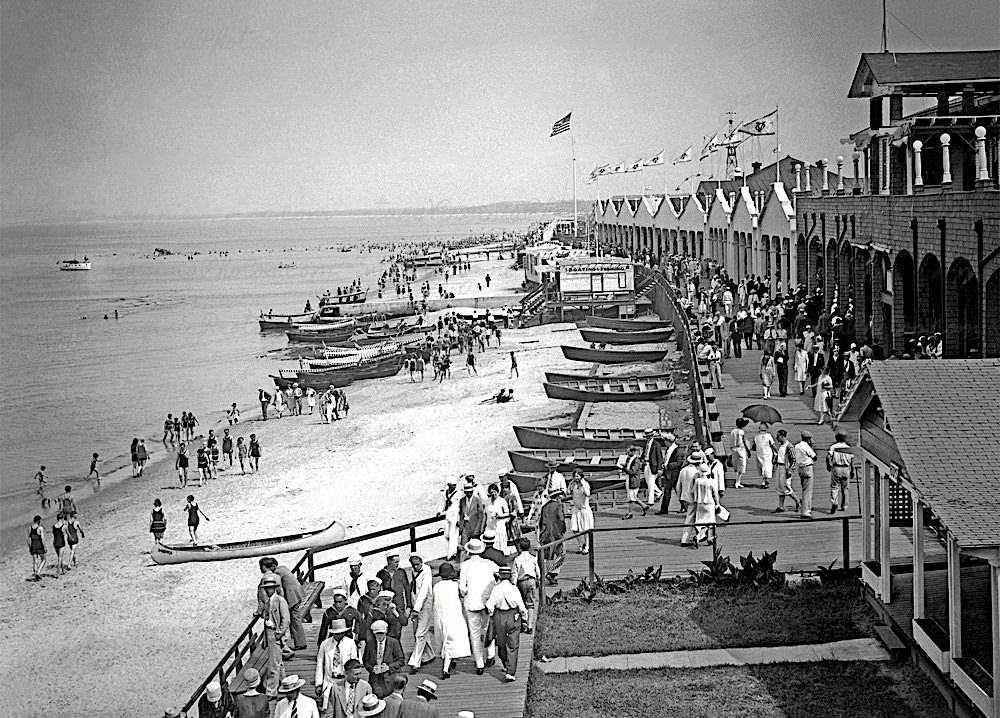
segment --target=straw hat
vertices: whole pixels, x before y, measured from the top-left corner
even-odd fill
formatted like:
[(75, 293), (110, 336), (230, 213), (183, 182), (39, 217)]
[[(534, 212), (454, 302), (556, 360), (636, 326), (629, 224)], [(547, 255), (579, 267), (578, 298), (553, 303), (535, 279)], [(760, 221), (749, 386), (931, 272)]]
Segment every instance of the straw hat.
[(368, 694), (363, 697), (359, 706), (357, 714), (359, 718), (367, 718), (371, 716), (376, 716), (382, 713), (386, 708), (386, 702), (378, 697), (374, 694)]
[(305, 683), (305, 679), (300, 679), (298, 675), (293, 674), (283, 678), (277, 690), (280, 693), (291, 693), (301, 688)]
[(485, 531), (482, 536), (482, 540), (484, 544), (490, 544), (495, 543), (496, 539), (496, 533), (493, 531)]
[(556, 460), (549, 460), (545, 463), (546, 468), (553, 469), (557, 468), (560, 466), (560, 462)]
[(272, 587), (278, 587), (280, 584), (280, 578), (276, 575), (272, 573), (268, 573), (263, 576), (261, 580), (261, 586), (265, 588)]
[(476, 538), (472, 538), (465, 545), (465, 551), (470, 554), (477, 555), (482, 554), (485, 548), (484, 542)]
[(222, 696), (222, 692), (221, 685), (215, 681), (211, 681), (206, 687), (206, 696), (210, 702), (216, 702), (220, 700)]
[(437, 699), (437, 684), (433, 681), (425, 678), (417, 688), (417, 692), (430, 700)]
[(696, 451), (691, 454), (687, 459), (688, 463), (697, 465), (703, 463), (705, 460), (705, 454), (701, 451)]
[(350, 629), (347, 626), (345, 619), (334, 619), (331, 623), (329, 629), (330, 634), (338, 635), (341, 634), (348, 633)]
[(260, 683), (260, 673), (256, 668), (250, 667), (243, 672), (242, 676), (244, 681), (248, 686), (255, 687)]

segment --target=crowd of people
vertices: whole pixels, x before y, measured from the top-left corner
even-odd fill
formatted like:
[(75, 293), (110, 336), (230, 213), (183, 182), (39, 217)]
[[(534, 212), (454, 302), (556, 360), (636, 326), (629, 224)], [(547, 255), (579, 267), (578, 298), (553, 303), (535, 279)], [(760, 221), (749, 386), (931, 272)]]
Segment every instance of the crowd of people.
[[(72, 485), (65, 485), (63, 494), (53, 500), (57, 507), (55, 519), (50, 528), (52, 539), (52, 547), (55, 554), (54, 574), (44, 574), (54, 577), (63, 575), (72, 568), (77, 567), (77, 552), (80, 540), (86, 537), (78, 518), (76, 502), (72, 494)], [(41, 580), (47, 565), (46, 531), (42, 524), (43, 520), (42, 515), (35, 515), (28, 529), (26, 540), (29, 553), (32, 560), (32, 576), (27, 580), (37, 582)], [(45, 478), (44, 474), (45, 466), (35, 476), (41, 475), (40, 486), (44, 486)]]

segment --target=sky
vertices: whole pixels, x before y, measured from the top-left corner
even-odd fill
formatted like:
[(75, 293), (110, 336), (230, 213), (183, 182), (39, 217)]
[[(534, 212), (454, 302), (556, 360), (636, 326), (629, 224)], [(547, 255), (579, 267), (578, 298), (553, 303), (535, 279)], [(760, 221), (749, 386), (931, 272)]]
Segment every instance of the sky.
[[(781, 153), (809, 161), (844, 153), (839, 140), (867, 123), (867, 102), (845, 97), (861, 53), (880, 50), (880, 0), (661, 0), (657, 2), (337, 2), (84, 0), (0, 1), (0, 221), (6, 224), (97, 217), (192, 215), (480, 204), (511, 200), (553, 200), (573, 197), (572, 153), (575, 144), (580, 200), (626, 191), (669, 191), (700, 169), (697, 162), (583, 183), (593, 166), (650, 157), (665, 149), (669, 160), (723, 126), (729, 110), (746, 121), (778, 107)], [(994, 0), (889, 0), (889, 47), (896, 52), (1000, 48), (1000, 5)], [(747, 143), (745, 162), (774, 159), (772, 139)], [(551, 124), (572, 111), (572, 132), (549, 139)]]

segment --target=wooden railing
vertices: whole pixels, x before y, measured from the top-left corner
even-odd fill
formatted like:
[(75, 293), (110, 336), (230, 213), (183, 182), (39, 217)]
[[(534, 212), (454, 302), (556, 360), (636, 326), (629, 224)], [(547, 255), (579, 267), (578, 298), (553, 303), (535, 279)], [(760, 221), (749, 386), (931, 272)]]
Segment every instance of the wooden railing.
[[(349, 538), (320, 549), (312, 549), (305, 552), (291, 569), (304, 583), (315, 580), (316, 571), (345, 563), (348, 557), (345, 548), (401, 533), (407, 534), (405, 539), (368, 548), (359, 552), (363, 557), (380, 553), (390, 549), (408, 547), (409, 551), (415, 552), (419, 543), (442, 536), (445, 528), (441, 527), (429, 533), (418, 535), (417, 529), (445, 521), (442, 514)], [(225, 687), (232, 675), (239, 672), (256, 649), (265, 644), (263, 620), (255, 615), (243, 631), (182, 707), (182, 715), (186, 718), (192, 718), (196, 714), (191, 713), (210, 682), (217, 681)], [(340, 554), (335, 559), (318, 562), (316, 557), (333, 552)]]
[[(545, 581), (546, 570), (545, 550), (581, 537), (586, 536), (588, 549), (588, 580), (593, 581), (598, 575), (595, 570), (596, 556), (601, 542), (595, 543), (595, 535), (631, 532), (646, 532), (667, 529), (696, 529), (703, 526), (710, 530), (712, 544), (722, 547), (719, 541), (719, 529), (724, 534), (726, 527), (742, 526), (783, 525), (804, 528), (815, 524), (838, 521), (842, 526), (841, 559), (843, 568), (850, 567), (850, 522), (862, 518), (857, 514), (846, 516), (818, 516), (807, 522), (776, 519), (687, 524), (680, 522), (658, 523), (654, 524), (644, 523), (636, 525), (594, 528), (587, 531), (568, 534), (557, 540), (538, 546), (536, 550), (542, 581)], [(540, 613), (545, 603), (540, 597), (538, 610)], [(624, 570), (640, 568), (623, 566)]]

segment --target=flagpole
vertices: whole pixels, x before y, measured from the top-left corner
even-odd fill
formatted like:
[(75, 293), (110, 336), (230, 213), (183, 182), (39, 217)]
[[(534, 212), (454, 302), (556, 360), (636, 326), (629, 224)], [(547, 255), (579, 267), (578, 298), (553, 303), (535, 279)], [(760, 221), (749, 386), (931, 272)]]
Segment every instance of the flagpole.
[(578, 215), (577, 210), (577, 186), (576, 167), (575, 144), (575, 137), (571, 129), (571, 145), (572, 161), (573, 183), (573, 196), (574, 216), (573, 220), (574, 236), (575, 240), (578, 236), (578, 232), (577, 219)]
[(780, 166), (780, 154), (779, 131), (779, 109), (776, 104), (775, 111), (775, 146), (776, 168), (776, 183), (781, 183)]

